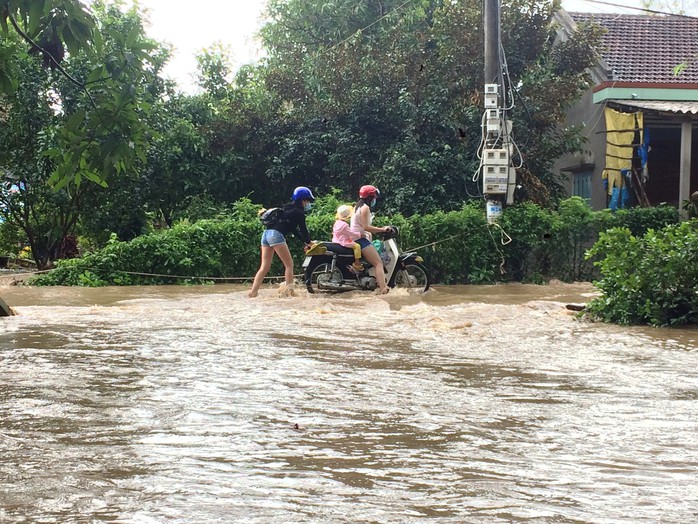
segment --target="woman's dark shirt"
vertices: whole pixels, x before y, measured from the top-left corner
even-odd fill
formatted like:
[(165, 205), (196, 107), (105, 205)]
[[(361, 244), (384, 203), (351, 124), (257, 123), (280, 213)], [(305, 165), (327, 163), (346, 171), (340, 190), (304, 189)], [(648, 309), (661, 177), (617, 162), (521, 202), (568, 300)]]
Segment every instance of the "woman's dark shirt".
[(290, 233), (292, 233), (298, 238), (302, 240), (305, 244), (309, 244), (311, 240), (306, 224), (304, 208), (292, 203), (283, 206), (284, 214), (284, 219), (279, 222), (273, 229), (275, 229), (286, 236)]

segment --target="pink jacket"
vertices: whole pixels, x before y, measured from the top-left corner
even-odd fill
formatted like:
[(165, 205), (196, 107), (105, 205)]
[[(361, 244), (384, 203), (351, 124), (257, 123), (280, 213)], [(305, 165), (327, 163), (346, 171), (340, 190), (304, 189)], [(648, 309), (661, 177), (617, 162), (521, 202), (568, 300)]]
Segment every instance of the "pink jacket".
[(336, 220), (333, 227), (333, 235), (332, 242), (338, 243), (345, 247), (350, 247), (357, 239), (361, 238), (361, 234), (356, 233), (352, 231), (348, 223), (342, 220)]

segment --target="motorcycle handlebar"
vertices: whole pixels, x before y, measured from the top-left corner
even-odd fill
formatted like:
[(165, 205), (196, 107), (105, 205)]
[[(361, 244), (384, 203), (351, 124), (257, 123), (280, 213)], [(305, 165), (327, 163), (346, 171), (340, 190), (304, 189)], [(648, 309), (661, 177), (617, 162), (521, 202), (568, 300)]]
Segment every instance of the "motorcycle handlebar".
[(389, 227), (388, 225), (389, 230), (382, 233), (381, 234), (384, 239), (396, 238), (399, 234), (399, 229), (397, 226), (391, 225)]

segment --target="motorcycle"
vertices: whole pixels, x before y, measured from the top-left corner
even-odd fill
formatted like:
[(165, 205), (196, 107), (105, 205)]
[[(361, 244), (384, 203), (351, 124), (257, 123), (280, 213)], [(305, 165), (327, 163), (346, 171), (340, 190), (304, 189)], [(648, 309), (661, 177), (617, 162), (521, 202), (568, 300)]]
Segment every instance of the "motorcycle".
[[(375, 275), (375, 268), (363, 259), (364, 269), (358, 273), (350, 266), (354, 261), (354, 254), (352, 249), (333, 242), (318, 242), (306, 253), (306, 257), (302, 265), (304, 272), (304, 282), (308, 291), (313, 294), (319, 291), (336, 292), (359, 290), (375, 290), (377, 286)], [(397, 227), (391, 225), (389, 231), (377, 234), (380, 238), (380, 242), (374, 242), (383, 262), (387, 286), (394, 288), (402, 288), (421, 293), (427, 291), (430, 285), (430, 277), (423, 264), (423, 259), (414, 252), (401, 252), (396, 240), (400, 233)]]

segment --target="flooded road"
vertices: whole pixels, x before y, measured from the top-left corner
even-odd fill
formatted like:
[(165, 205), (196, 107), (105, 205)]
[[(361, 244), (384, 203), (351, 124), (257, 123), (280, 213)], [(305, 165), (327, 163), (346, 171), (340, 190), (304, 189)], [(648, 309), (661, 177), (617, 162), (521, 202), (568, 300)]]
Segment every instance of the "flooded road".
[(233, 286), (78, 289), (13, 287), (0, 289), (0, 296), (20, 314), (0, 321), (0, 522), (17, 523), (445, 522), (462, 523), (686, 523), (698, 521), (698, 329), (623, 328), (576, 321), (563, 305), (589, 300), (589, 285), (444, 286), (416, 298), (399, 291), (383, 297), (366, 294), (277, 298), (274, 288), (263, 288), (258, 299), (246, 299), (247, 287)]

